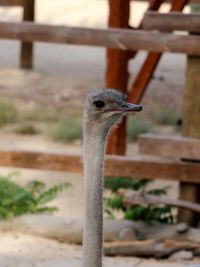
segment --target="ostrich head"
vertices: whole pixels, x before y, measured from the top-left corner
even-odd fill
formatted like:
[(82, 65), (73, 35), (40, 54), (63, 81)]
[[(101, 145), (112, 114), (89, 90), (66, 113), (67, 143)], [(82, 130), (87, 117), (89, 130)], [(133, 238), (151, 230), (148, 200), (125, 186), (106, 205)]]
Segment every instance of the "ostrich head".
[(133, 104), (127, 102), (127, 97), (120, 92), (113, 89), (97, 89), (90, 92), (87, 96), (85, 106), (85, 112), (84, 117), (87, 123), (91, 124), (89, 125), (95, 124), (95, 127), (99, 127), (108, 130), (115, 124), (126, 114), (130, 112), (136, 112), (142, 110), (142, 106)]

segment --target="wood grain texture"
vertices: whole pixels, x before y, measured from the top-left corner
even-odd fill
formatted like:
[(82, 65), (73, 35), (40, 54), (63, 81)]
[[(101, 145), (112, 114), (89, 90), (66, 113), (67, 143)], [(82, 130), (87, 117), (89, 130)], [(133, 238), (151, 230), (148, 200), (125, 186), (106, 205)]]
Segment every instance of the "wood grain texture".
[(23, 4), (23, 0), (0, 0), (0, 6), (22, 6)]
[[(184, 136), (191, 137), (200, 138), (200, 122), (199, 124), (200, 110), (199, 106), (200, 100), (200, 61), (199, 57), (189, 56), (187, 60), (186, 84), (184, 93), (183, 104), (183, 122), (182, 133)], [(180, 183), (180, 198), (198, 203), (200, 202), (200, 186), (195, 186), (190, 183)], [(180, 210), (178, 217), (179, 221), (184, 221), (193, 226), (197, 226), (200, 218), (199, 214), (193, 213), (186, 211)], [(191, 10), (195, 11), (195, 5)], [(199, 173), (195, 174), (200, 177)]]
[[(129, 176), (138, 179), (144, 178), (155, 179), (167, 179), (177, 181), (189, 181), (192, 183), (200, 183), (200, 179), (197, 175), (197, 173), (200, 173), (200, 164), (178, 161), (166, 160), (162, 160), (158, 158), (152, 157), (132, 157), (124, 156), (106, 155), (105, 171), (105, 175), (110, 176), (120, 176), (124, 177)], [(0, 165), (3, 166), (47, 170), (56, 171), (73, 172), (81, 173), (83, 169), (82, 163), (82, 159), (80, 155), (62, 154), (51, 153), (47, 152), (25, 151), (0, 151)]]
[[(128, 73), (128, 69), (129, 51), (123, 51), (120, 49), (107, 49), (106, 68), (105, 79), (105, 83), (107, 88), (114, 88), (124, 93), (127, 93)], [(108, 27), (128, 29), (129, 27), (130, 0), (109, 0), (109, 12)], [(125, 117), (121, 123), (120, 123), (118, 127), (113, 129), (108, 141), (107, 152), (110, 154), (121, 154), (121, 155), (125, 154), (126, 148), (126, 120)]]
[(125, 241), (121, 242), (119, 241), (108, 243), (104, 245), (104, 254), (108, 256), (132, 256), (149, 257), (164, 258), (168, 257), (175, 252), (185, 250), (194, 251), (199, 248), (199, 244), (194, 242), (190, 242), (170, 240), (143, 240), (139, 241), (133, 240), (135, 241)]
[(119, 196), (123, 197), (123, 202), (125, 206), (129, 207), (137, 205), (141, 205), (145, 204), (150, 205), (168, 205), (179, 208), (197, 212), (200, 213), (200, 205), (195, 203), (179, 199), (163, 196), (159, 196), (153, 195), (144, 191), (137, 191), (130, 189), (119, 189), (117, 193)]
[[(27, 69), (31, 69), (33, 65), (33, 43), (31, 42), (23, 42), (21, 45), (21, 49), (20, 64), (21, 68)], [(29, 21), (33, 22), (34, 21), (35, 13), (35, 0), (23, 0), (23, 21)]]
[(82, 45), (103, 46), (103, 47), (114, 48), (124, 50), (145, 50), (149, 51), (183, 53), (194, 55), (200, 55), (200, 36), (188, 36), (163, 33), (155, 33), (143, 31), (120, 29), (104, 29), (84, 28), (48, 25), (36, 24), (29, 22), (18, 23), (6, 22), (0, 22), (0, 39), (8, 39), (19, 40), (27, 42), (43, 42), (58, 43)]
[(179, 12), (164, 13), (152, 12), (147, 12), (144, 16), (143, 25), (143, 29), (150, 30), (156, 30), (168, 32), (175, 31), (181, 31), (196, 32), (200, 32), (200, 15), (198, 14), (183, 14)]
[(200, 161), (200, 139), (179, 136), (159, 135), (147, 134), (143, 134), (145, 135), (140, 135), (139, 140), (139, 153), (144, 154), (157, 156), (173, 158), (178, 159), (198, 160)]
[[(129, 98), (131, 102), (139, 103), (143, 96), (149, 83), (154, 72), (159, 62), (162, 55), (162, 53), (160, 53), (150, 52), (146, 58), (137, 76), (130, 89)], [(188, 0), (173, 0), (171, 6), (170, 11), (182, 11), (185, 6), (190, 1)]]

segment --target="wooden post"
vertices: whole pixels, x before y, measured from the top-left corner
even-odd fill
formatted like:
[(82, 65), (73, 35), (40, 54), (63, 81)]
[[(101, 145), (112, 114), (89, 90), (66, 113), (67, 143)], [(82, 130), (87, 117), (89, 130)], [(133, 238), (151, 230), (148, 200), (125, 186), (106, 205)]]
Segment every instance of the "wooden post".
[[(182, 131), (184, 136), (200, 138), (200, 57), (188, 56), (187, 63), (186, 86), (184, 95), (183, 108), (183, 127)], [(196, 184), (196, 186), (191, 183), (185, 183), (181, 182), (180, 185), (180, 198), (186, 200), (191, 201), (197, 203), (200, 201), (200, 186)], [(184, 210), (179, 210), (179, 214), (178, 217), (179, 221), (185, 222), (192, 226), (197, 226), (199, 219), (199, 214)], [(195, 4), (197, 5), (192, 7), (192, 11), (200, 10), (200, 5)], [(195, 174), (200, 177), (200, 173)]]
[[(21, 45), (21, 59), (20, 64), (21, 68), (27, 69), (31, 69), (33, 65), (33, 43), (29, 42), (22, 42)], [(23, 0), (23, 21), (29, 21), (33, 22), (34, 20), (35, 13), (34, 10), (34, 0)]]
[[(107, 49), (107, 57), (106, 80), (106, 87), (110, 88), (114, 88), (119, 90), (125, 93), (127, 92), (128, 72), (128, 67), (129, 51), (123, 51), (116, 49)], [(128, 23), (129, 21), (130, 5), (129, 0), (109, 0), (109, 6), (110, 10), (109, 19), (109, 27), (125, 28), (129, 27)], [(108, 154), (125, 154), (126, 148), (126, 123), (125, 118), (118, 128), (114, 129), (111, 135), (108, 146)]]

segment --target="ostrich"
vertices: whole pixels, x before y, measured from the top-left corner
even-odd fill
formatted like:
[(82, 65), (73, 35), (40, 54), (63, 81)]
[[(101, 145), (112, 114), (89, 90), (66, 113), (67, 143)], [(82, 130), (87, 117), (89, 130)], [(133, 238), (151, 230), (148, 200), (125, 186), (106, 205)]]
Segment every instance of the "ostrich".
[(83, 236), (83, 267), (102, 267), (102, 253), (103, 205), (102, 197), (103, 193), (103, 179), (104, 155), (106, 143), (106, 139), (110, 129), (128, 112), (141, 111), (143, 106), (127, 103), (125, 95), (118, 91), (111, 89), (97, 89), (87, 94), (85, 105), (83, 129), (84, 133), (84, 169), (85, 205), (84, 233)]

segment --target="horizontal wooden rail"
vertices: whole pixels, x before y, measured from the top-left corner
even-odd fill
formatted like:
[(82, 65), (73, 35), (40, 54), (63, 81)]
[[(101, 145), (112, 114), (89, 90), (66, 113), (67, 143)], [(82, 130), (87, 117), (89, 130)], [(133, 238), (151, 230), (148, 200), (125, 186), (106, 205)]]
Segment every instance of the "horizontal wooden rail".
[[(121, 177), (129, 176), (134, 178), (167, 179), (178, 181), (185, 181), (195, 183), (200, 183), (200, 177), (197, 176), (200, 172), (200, 164), (186, 162), (166, 160), (162, 160), (155, 158), (144, 158), (121, 156), (113, 156), (109, 155), (111, 156), (106, 156), (105, 174), (109, 176), (123, 176)], [(75, 155), (59, 154), (43, 152), (15, 151), (0, 151), (0, 166), (6, 166), (24, 168), (47, 170), (55, 171), (74, 172), (78, 173), (82, 172), (82, 160), (80, 155)]]
[(22, 6), (23, 4), (23, 0), (0, 0), (0, 6)]
[(196, 32), (200, 32), (200, 14), (184, 14), (176, 12), (166, 13), (164, 13), (152, 12), (151, 11), (146, 13), (145, 14), (143, 22), (143, 29), (150, 30), (156, 30), (169, 32), (174, 31), (181, 31)]
[(196, 160), (200, 161), (200, 139), (183, 137), (175, 136), (168, 136), (148, 134), (145, 134), (140, 136), (139, 141), (139, 153), (149, 155), (168, 157), (172, 158), (181, 159)]
[(29, 22), (16, 23), (8, 22), (0, 22), (0, 39), (12, 39), (30, 42), (46, 42), (70, 44), (100, 46), (125, 50), (145, 50), (157, 52), (173, 52), (186, 53), (192, 55), (200, 55), (200, 36), (188, 36), (163, 33), (155, 33), (143, 31), (120, 29), (104, 29), (82, 28), (36, 24)]

